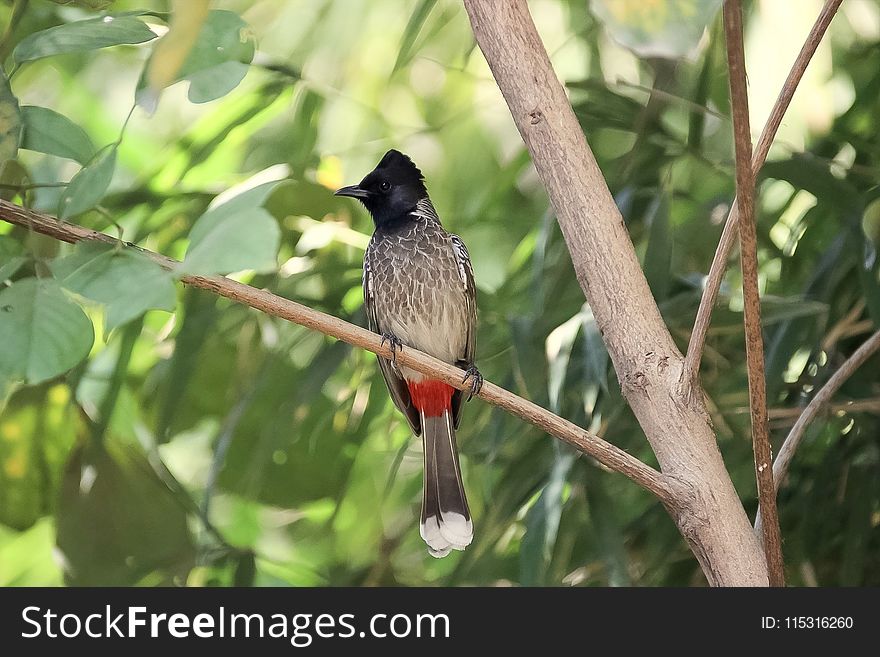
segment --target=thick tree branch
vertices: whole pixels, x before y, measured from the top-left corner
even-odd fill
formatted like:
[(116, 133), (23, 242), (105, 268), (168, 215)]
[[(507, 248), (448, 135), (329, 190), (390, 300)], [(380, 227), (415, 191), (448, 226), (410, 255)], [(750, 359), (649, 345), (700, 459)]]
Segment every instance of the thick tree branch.
[[(678, 508), (677, 484), (629, 454), (563, 418), (486, 380), (477, 396), (534, 425), (595, 459), (610, 469), (622, 474), (652, 493), (670, 508)], [(343, 341), (387, 358), (391, 356), (389, 348), (382, 345), (379, 335), (340, 319), (276, 295), (221, 276), (182, 276), (181, 281), (186, 285), (205, 290)], [(0, 218), (12, 224), (70, 243), (88, 240), (117, 245), (118, 241), (108, 235), (60, 221), (53, 217), (25, 209), (0, 199)], [(459, 389), (469, 389), (469, 384), (463, 384), (462, 370), (416, 350), (405, 348), (396, 355), (399, 363)], [(178, 261), (128, 244), (170, 270), (180, 267)]]
[(526, 0), (463, 0), (477, 41), (490, 67), (554, 207), (579, 282), (589, 302), (627, 400), (653, 448), (664, 474), (683, 483), (690, 493), (689, 505), (674, 517), (712, 585), (767, 585), (766, 562), (721, 458), (701, 394), (686, 398), (681, 394), (682, 357), (660, 315), (619, 212), (530, 17)]
[(747, 366), (754, 457), (759, 503), (764, 508), (767, 519), (762, 534), (770, 586), (784, 586), (784, 578), (781, 540), (776, 507), (776, 493), (773, 483), (772, 457), (768, 426), (764, 356), (758, 276), (757, 237), (755, 210), (755, 176), (751, 165), (752, 147), (750, 134), (748, 98), (743, 40), (742, 11), (740, 0), (726, 0), (723, 11), (724, 25), (727, 49), (731, 103), (734, 134), (736, 169), (736, 186), (740, 217), (739, 224)]
[[(780, 450), (773, 468), (776, 488), (778, 490), (787, 474), (790, 464), (795, 453), (802, 441), (808, 426), (828, 403), (850, 376), (874, 354), (880, 351), (880, 331), (877, 331), (854, 352), (830, 378), (814, 397), (803, 411), (799, 418), (788, 434)], [(755, 529), (756, 533), (763, 532), (763, 511), (760, 507), (756, 516)]]
[[(733, 201), (707, 279), (688, 346), (682, 382), (687, 386), (696, 385), (704, 346), (712, 314), (726, 269), (731, 250), (736, 241), (739, 212), (737, 200)], [(756, 178), (766, 159), (783, 117), (788, 108), (799, 83), (806, 69), (843, 0), (827, 0), (795, 61), (763, 129), (752, 157), (752, 169)]]

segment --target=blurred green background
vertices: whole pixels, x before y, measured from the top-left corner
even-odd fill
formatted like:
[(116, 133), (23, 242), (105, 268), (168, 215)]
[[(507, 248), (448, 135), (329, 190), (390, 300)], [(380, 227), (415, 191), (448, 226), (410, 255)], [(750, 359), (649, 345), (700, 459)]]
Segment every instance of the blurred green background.
[[(392, 406), (372, 355), (208, 294), (171, 284), (171, 276), (117, 252), (74, 248), (0, 222), (0, 301), (34, 304), (26, 328), (0, 318), (0, 384), (6, 399), (0, 419), (0, 584), (373, 585), (705, 585), (699, 567), (664, 510), (649, 494), (533, 428), (477, 400), (468, 404), (459, 441), (477, 537), (468, 551), (435, 561), (418, 536), (421, 448)], [(362, 325), (361, 260), (372, 226), (363, 209), (331, 191), (357, 181), (393, 146), (413, 156), (445, 225), (468, 243), (479, 289), (478, 364), (486, 378), (546, 406), (656, 466), (649, 446), (624, 401), (548, 202), (457, 0), (217, 0), (188, 61), (150, 114), (134, 102), (145, 68), (167, 28), (171, 3), (156, 0), (0, 2), (0, 55), (9, 84), (0, 76), (0, 196), (185, 260), (186, 271), (219, 272)], [(625, 218), (661, 310), (683, 351), (734, 187), (724, 48), (717, 0), (536, 0), (529, 3), (538, 29)], [(880, 322), (877, 246), (880, 242), (880, 7), (872, 0), (847, 0), (811, 64), (761, 176), (758, 227), (772, 437), (776, 449), (811, 395)], [(880, 575), (880, 359), (876, 355), (847, 382), (830, 410), (812, 425), (779, 496), (787, 580), (794, 585), (879, 585)], [(709, 336), (702, 373), (719, 445), (750, 517), (756, 510), (737, 267), (727, 275)], [(817, 0), (747, 2), (746, 38), (753, 134), (757, 134), (821, 3)], [(40, 32), (56, 26), (69, 30), (66, 50)]]

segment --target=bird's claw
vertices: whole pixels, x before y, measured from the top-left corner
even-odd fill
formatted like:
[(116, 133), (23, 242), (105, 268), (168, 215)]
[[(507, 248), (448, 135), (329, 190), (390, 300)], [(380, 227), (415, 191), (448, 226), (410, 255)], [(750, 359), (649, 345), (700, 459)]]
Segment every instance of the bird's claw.
[(475, 365), (471, 365), (465, 370), (465, 374), (461, 382), (464, 383), (471, 379), (469, 394), (467, 400), (470, 401), (474, 395), (477, 395), (481, 389), (483, 384), (483, 377)]
[(391, 352), (391, 357), (390, 359), (392, 366), (396, 371), (397, 367), (397, 353), (402, 349), (403, 344), (397, 336), (390, 332), (383, 332), (381, 335), (381, 339), (380, 346), (384, 346), (387, 341)]

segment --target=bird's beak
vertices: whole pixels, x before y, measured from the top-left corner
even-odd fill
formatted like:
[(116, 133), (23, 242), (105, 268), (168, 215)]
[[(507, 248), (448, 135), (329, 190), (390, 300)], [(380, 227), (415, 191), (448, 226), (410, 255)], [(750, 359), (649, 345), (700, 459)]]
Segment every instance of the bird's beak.
[(362, 200), (367, 199), (370, 195), (368, 191), (361, 188), (357, 185), (351, 185), (338, 189), (335, 193), (336, 196), (346, 196)]

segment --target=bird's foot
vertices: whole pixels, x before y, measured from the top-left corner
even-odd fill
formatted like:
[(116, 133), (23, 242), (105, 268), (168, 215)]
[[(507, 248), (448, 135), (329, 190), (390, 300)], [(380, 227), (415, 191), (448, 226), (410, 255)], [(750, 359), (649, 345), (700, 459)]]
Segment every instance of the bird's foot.
[(397, 371), (397, 354), (403, 347), (402, 341), (395, 335), (389, 331), (381, 333), (381, 339), (380, 346), (384, 346), (387, 341), (391, 352), (391, 356), (390, 360), (393, 368)]
[(473, 396), (478, 394), (482, 387), (484, 379), (478, 369), (475, 365), (471, 365), (465, 370), (465, 374), (462, 383), (467, 382), (470, 378), (470, 388), (467, 401), (471, 400)]

